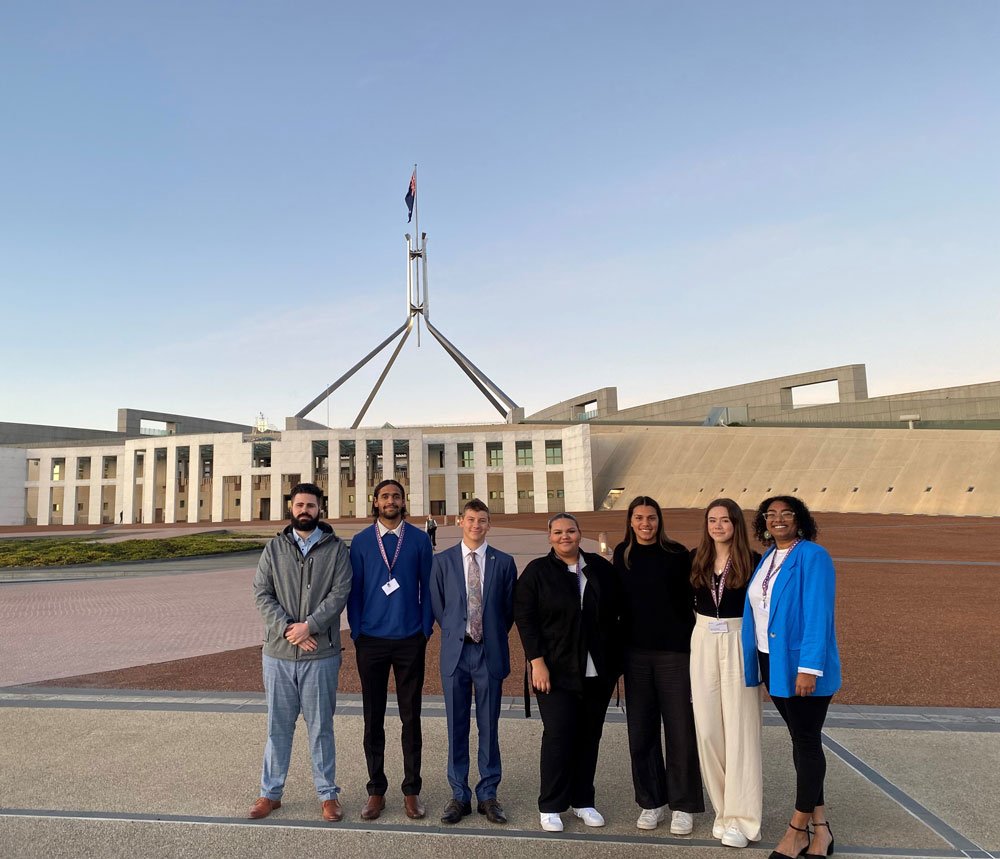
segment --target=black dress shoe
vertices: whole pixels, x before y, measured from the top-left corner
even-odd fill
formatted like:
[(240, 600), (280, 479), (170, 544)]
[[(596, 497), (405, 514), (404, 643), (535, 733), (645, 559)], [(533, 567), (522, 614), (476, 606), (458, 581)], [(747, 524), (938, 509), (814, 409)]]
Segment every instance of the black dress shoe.
[(461, 821), (464, 816), (470, 815), (472, 811), (470, 802), (463, 802), (453, 798), (448, 801), (445, 807), (444, 812), (441, 818), (441, 822), (447, 824), (455, 824)]
[(502, 807), (499, 803), (496, 798), (489, 798), (489, 799), (479, 802), (477, 808), (478, 813), (485, 815), (489, 822), (497, 824), (507, 824), (507, 818)]

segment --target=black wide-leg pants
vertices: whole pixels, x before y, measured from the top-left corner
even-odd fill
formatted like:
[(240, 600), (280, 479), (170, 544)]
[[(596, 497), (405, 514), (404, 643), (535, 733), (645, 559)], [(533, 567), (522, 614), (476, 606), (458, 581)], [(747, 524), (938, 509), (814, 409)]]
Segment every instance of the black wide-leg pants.
[(671, 810), (698, 813), (705, 811), (690, 685), (690, 653), (634, 650), (627, 655), (625, 673), (626, 712), (630, 754), (636, 802), (643, 810), (669, 806)]
[(554, 688), (549, 693), (537, 693), (537, 702), (543, 723), (541, 747), (539, 811), (543, 813), (562, 813), (570, 807), (580, 808), (595, 807), (594, 781), (605, 717), (615, 681), (597, 677), (584, 679), (582, 694)]

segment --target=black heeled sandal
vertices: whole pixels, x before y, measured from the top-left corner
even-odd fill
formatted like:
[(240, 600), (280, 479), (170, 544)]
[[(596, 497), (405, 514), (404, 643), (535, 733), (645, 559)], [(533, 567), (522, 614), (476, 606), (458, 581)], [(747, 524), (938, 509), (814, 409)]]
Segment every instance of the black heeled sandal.
[(832, 834), (832, 830), (828, 822), (818, 823), (814, 822), (812, 826), (825, 826), (830, 833), (831, 839), (826, 854), (807, 853), (801, 854), (807, 859), (823, 859), (826, 857), (831, 856), (834, 852), (834, 838)]
[[(793, 857), (786, 854), (781, 853), (776, 850), (771, 852), (768, 859), (796, 859), (807, 855), (806, 852), (809, 846), (808, 840), (806, 846)], [(789, 827), (797, 831), (806, 833), (807, 835), (811, 835), (808, 825), (804, 828), (795, 827), (793, 824), (789, 823)]]

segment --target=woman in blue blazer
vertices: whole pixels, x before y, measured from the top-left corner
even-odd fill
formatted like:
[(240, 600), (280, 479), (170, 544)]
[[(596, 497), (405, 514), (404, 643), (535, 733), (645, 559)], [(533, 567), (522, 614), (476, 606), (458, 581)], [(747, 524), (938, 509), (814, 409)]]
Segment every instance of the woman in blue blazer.
[(831, 698), (841, 685), (840, 664), (835, 631), (835, 571), (828, 552), (814, 542), (818, 529), (804, 502), (792, 496), (776, 496), (763, 500), (754, 519), (754, 532), (761, 544), (774, 544), (759, 563), (746, 593), (742, 634), (746, 685), (757, 686), (763, 681), (791, 736), (796, 777), (796, 802), (789, 828), (768, 859), (791, 859), (798, 856), (819, 857), (833, 854), (834, 841), (826, 818), (823, 790), (826, 764), (820, 737)]

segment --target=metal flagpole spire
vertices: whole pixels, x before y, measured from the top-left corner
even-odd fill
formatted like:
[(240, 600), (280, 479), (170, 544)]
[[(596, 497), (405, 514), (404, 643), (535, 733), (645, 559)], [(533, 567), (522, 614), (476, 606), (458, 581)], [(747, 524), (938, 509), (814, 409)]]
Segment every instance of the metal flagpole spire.
[[(417, 329), (417, 343), (419, 347), (419, 325), (421, 316), (430, 333), (486, 398), (510, 424), (523, 420), (523, 410), (480, 370), (429, 321), (428, 275), (426, 245), (426, 235), (419, 232), (416, 178), (417, 165), (415, 164), (405, 201), (412, 212), (417, 241), (405, 234), (407, 249), (406, 315), (404, 323), (343, 375), (296, 414), (295, 418), (303, 419), (317, 406), (401, 334), (402, 336), (351, 427), (358, 427), (400, 352), (414, 325)], [(423, 290), (421, 291), (420, 267), (423, 271)]]

